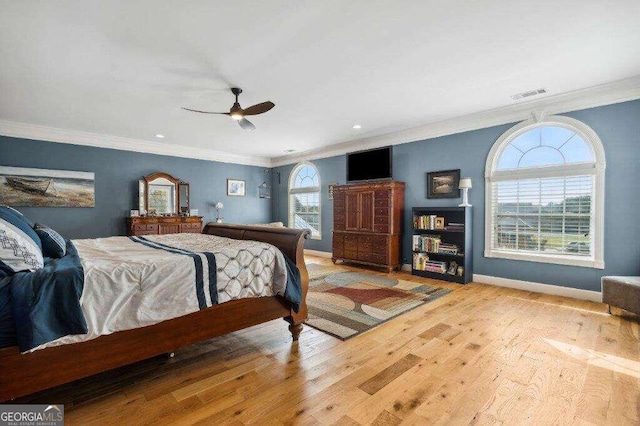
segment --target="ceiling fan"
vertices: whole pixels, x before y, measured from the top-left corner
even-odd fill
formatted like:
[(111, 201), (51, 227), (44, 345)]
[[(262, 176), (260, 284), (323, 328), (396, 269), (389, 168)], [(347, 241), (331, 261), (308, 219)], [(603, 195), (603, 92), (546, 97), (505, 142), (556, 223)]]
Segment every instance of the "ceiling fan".
[(238, 101), (238, 96), (242, 93), (242, 89), (238, 88), (231, 88), (231, 92), (235, 95), (235, 102), (228, 112), (210, 112), (191, 109), (182, 107), (182, 109), (193, 112), (207, 114), (216, 114), (227, 115), (238, 122), (241, 127), (246, 130), (255, 130), (255, 125), (245, 118), (245, 116), (256, 115), (265, 113), (272, 109), (275, 105), (274, 103), (269, 101), (257, 104), (244, 109), (240, 105)]

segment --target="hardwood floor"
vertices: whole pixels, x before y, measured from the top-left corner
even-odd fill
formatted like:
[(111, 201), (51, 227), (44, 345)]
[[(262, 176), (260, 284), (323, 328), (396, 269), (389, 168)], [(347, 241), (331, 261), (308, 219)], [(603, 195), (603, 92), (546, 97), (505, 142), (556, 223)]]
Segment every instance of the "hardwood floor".
[[(306, 326), (298, 343), (292, 345), (285, 321), (275, 321), (177, 351), (174, 359), (156, 358), (35, 395), (27, 401), (65, 403), (67, 425), (78, 424), (340, 424), (345, 425), (444, 424), (606, 424), (640, 424), (640, 362), (637, 318), (614, 308), (614, 316), (606, 315), (606, 305), (473, 283), (465, 286), (436, 282), (457, 291), (422, 306), (357, 337), (344, 342)], [(402, 280), (431, 281), (401, 273)], [(329, 260), (309, 256), (310, 262), (321, 263)]]

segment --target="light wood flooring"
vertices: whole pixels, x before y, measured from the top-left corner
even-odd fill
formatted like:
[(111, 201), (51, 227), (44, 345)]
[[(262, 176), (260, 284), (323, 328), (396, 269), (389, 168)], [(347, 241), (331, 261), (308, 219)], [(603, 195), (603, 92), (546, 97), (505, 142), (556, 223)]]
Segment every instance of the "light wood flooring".
[[(536, 425), (557, 424), (640, 424), (640, 362), (637, 318), (614, 308), (614, 316), (606, 315), (606, 305), (479, 284), (451, 285), (399, 273), (397, 278), (433, 283), (455, 289), (453, 293), (420, 307), (355, 338), (344, 342), (306, 326), (298, 343), (292, 345), (286, 322), (279, 320), (179, 350), (173, 359), (159, 357), (39, 394), (26, 400), (65, 403), (67, 425), (110, 424), (262, 424), (335, 424), (348, 425), (443, 424), (461, 425), (472, 424)], [(309, 257), (309, 262), (322, 263), (328, 259)]]

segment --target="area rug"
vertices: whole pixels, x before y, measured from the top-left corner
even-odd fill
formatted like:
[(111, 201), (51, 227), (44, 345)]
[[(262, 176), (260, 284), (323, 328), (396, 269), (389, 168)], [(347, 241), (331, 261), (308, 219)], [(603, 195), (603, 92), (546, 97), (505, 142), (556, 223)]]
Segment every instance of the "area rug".
[(365, 272), (356, 272), (339, 266), (329, 265), (307, 264), (310, 280), (307, 302), (309, 315), (306, 324), (343, 340), (352, 338), (400, 315), (451, 292), (451, 290), (425, 284), (400, 280), (391, 276), (383, 276)]

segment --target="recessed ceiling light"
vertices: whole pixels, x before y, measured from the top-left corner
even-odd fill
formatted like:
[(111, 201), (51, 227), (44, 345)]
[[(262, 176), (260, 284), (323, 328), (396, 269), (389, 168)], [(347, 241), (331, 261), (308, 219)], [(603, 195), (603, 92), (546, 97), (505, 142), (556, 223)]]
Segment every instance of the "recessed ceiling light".
[(155, 134), (155, 137), (161, 139), (165, 137), (164, 135), (160, 134)]
[(287, 153), (292, 153), (296, 151), (295, 149), (288, 149), (284, 151)]
[(357, 124), (356, 124), (351, 127), (354, 129), (361, 129), (362, 127), (361, 125)]

